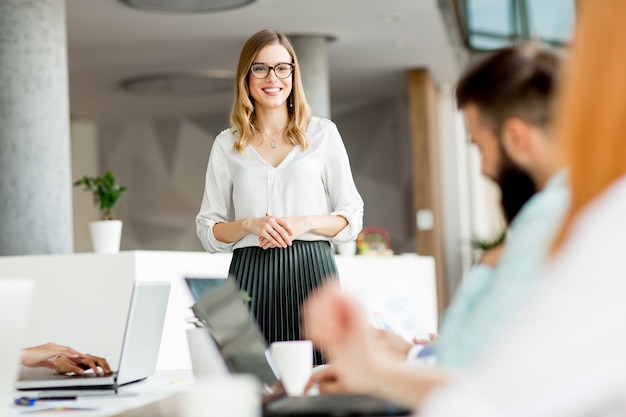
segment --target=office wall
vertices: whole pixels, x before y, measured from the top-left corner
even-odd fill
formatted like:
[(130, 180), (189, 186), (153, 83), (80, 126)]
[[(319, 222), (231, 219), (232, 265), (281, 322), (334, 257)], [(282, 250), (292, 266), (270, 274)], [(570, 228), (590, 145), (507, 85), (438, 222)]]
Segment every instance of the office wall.
[(364, 226), (383, 226), (390, 232), (392, 247), (396, 253), (415, 252), (414, 234), (415, 226), (412, 210), (411, 187), (412, 173), (411, 166), (407, 106), (405, 98), (399, 98), (372, 102), (333, 116), (344, 140), (357, 186), (365, 202)]
[[(100, 174), (99, 157), (99, 150), (97, 130), (97, 126), (93, 123), (85, 121), (72, 121), (70, 127), (71, 139), (71, 177), (73, 181), (86, 175), (93, 176)], [(73, 218), (74, 252), (88, 252), (92, 250), (92, 246), (88, 230), (88, 223), (94, 220), (98, 220), (99, 211), (94, 205), (92, 195), (81, 188), (83, 187), (73, 187)]]
[[(124, 222), (121, 249), (126, 250), (203, 250), (195, 234), (194, 220), (200, 205), (204, 184), (204, 176), (211, 146), (216, 135), (227, 126), (227, 114), (166, 120), (138, 120), (92, 123), (97, 136), (100, 171), (114, 170), (118, 181), (129, 188), (116, 209), (117, 216)], [(390, 231), (393, 249), (397, 253), (414, 251), (414, 228), (410, 194), (411, 173), (406, 104), (402, 99), (388, 99), (364, 104), (337, 112), (333, 119), (343, 137), (350, 159), (356, 184), (365, 202), (364, 225), (383, 226)], [(74, 142), (89, 141), (89, 132), (85, 131), (86, 121), (81, 121), (82, 130), (75, 130)], [(76, 217), (85, 223), (91, 214), (85, 214), (85, 205), (75, 206)], [(86, 225), (76, 225), (77, 242), (89, 236)], [(75, 251), (91, 251), (90, 246), (80, 244)], [(82, 175), (79, 168), (74, 166), (73, 177)], [(75, 155), (76, 160), (82, 160), (81, 155)]]
[(195, 216), (200, 206), (204, 184), (206, 166), (213, 139), (225, 126), (224, 117), (198, 117), (193, 118), (170, 120), (135, 120), (98, 124), (100, 162), (103, 170), (112, 169), (116, 174), (118, 181), (128, 187), (128, 191), (116, 209), (117, 216), (124, 222), (121, 250), (203, 250), (195, 234)]

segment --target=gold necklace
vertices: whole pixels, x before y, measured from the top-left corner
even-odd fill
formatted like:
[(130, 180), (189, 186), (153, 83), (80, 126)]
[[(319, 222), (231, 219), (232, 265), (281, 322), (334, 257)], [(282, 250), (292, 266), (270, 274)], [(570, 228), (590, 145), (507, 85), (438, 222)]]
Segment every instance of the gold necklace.
[[(270, 145), (272, 149), (276, 149), (278, 145), (277, 146), (276, 139), (275, 139), (271, 137), (261, 130), (259, 129), (258, 131), (265, 137), (269, 139), (270, 141)], [(284, 136), (284, 132), (283, 130), (283, 134)]]

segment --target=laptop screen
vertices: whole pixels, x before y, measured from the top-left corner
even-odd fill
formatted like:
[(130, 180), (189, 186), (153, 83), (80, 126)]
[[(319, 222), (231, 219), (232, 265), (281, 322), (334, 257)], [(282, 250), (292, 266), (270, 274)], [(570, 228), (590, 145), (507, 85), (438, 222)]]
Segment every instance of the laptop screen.
[(118, 369), (117, 384), (121, 385), (143, 379), (153, 374), (156, 368), (170, 291), (170, 282), (161, 282), (135, 281), (131, 298)]
[(273, 386), (277, 379), (266, 357), (267, 344), (265, 340), (244, 303), (243, 296), (236, 285), (231, 279), (223, 280), (221, 284), (203, 293), (201, 297), (192, 308), (197, 318), (207, 327), (214, 339), (230, 371), (234, 373), (246, 373), (255, 375), (261, 381), (269, 386)]
[(216, 288), (224, 283), (226, 279), (224, 278), (205, 278), (185, 277), (186, 283), (189, 289), (192, 294), (194, 301), (198, 301), (205, 292)]

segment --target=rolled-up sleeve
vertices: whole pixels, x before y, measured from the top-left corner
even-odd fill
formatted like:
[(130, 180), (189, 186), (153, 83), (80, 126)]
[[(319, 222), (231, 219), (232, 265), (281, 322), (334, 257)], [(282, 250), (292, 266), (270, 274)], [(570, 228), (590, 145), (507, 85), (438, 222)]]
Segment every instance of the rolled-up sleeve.
[(213, 230), (214, 225), (218, 223), (230, 221), (232, 218), (232, 213), (233, 209), (231, 205), (232, 182), (228, 167), (228, 161), (225, 154), (224, 141), (219, 141), (219, 135), (213, 145), (208, 164), (206, 173), (204, 193), (200, 210), (196, 218), (196, 228), (197, 234), (205, 250), (211, 253), (220, 252), (228, 252), (232, 250), (233, 244), (222, 242), (216, 239)]
[(330, 240), (337, 244), (354, 240), (362, 229), (363, 225), (363, 217), (364, 203), (356, 187), (351, 170), (348, 155), (338, 130), (334, 124), (330, 133), (331, 137), (329, 149), (329, 157), (325, 169), (325, 181), (331, 207), (331, 214), (342, 216), (348, 221), (348, 225)]

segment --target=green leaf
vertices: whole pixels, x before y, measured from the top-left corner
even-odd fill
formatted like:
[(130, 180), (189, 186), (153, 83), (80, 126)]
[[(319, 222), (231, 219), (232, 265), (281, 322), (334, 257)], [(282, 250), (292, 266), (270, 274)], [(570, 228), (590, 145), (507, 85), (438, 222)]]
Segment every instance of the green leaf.
[(83, 186), (83, 190), (92, 193), (94, 205), (101, 210), (104, 219), (116, 219), (112, 210), (119, 200), (123, 193), (127, 191), (127, 187), (116, 183), (113, 172), (109, 170), (104, 174), (100, 176), (94, 177), (85, 176), (77, 180), (72, 184), (75, 186)]
[(244, 302), (248, 302), (253, 300), (252, 299), (245, 290), (242, 290), (241, 289), (240, 294)]

